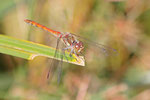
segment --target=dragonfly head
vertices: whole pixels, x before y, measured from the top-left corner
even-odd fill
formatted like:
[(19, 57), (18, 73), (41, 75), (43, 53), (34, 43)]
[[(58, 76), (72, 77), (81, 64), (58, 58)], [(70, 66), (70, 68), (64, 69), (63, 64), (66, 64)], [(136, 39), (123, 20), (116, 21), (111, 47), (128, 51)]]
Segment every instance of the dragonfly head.
[(79, 41), (76, 45), (77, 52), (80, 53), (84, 48), (83, 42)]

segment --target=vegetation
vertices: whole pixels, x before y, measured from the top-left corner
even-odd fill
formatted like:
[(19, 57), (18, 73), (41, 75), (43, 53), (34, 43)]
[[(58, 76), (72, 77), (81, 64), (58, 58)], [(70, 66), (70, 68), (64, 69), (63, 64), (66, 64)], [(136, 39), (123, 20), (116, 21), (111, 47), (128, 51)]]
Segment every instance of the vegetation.
[[(40, 29), (27, 25), (24, 21), (24, 19), (30, 19), (38, 22), (54, 30), (65, 32), (70, 32), (115, 49), (117, 50), (117, 55), (115, 55), (111, 52), (104, 53), (101, 49), (97, 48), (94, 44), (84, 41), (85, 49), (83, 54), (85, 57), (85, 67), (65, 62), (64, 61), (61, 81), (59, 85), (57, 83), (57, 75), (54, 75), (51, 83), (49, 85), (46, 77), (49, 67), (51, 67), (51, 63), (52, 59), (45, 57), (36, 57), (32, 60), (29, 61), (21, 58), (12, 56), (4, 54), (0, 54), (0, 99), (5, 100), (81, 100), (150, 100), (150, 78), (149, 80), (150, 58), (149, 54), (150, 48), (150, 27), (150, 0), (4, 0), (0, 0), (0, 7), (0, 52), (7, 52), (6, 48), (2, 48), (3, 41), (7, 40), (7, 36), (21, 40), (33, 41), (35, 44), (43, 44), (42, 46), (47, 48), (46, 50), (51, 47), (55, 48), (56, 44), (57, 38), (50, 34)], [(15, 51), (7, 50), (11, 52), (11, 55), (15, 55)], [(27, 58), (31, 55), (27, 55)]]

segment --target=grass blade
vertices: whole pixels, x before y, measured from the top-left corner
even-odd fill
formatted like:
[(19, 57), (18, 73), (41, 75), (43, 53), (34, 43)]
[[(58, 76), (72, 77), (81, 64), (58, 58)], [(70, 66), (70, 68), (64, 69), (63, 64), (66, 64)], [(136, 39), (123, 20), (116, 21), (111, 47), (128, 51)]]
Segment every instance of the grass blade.
[[(61, 51), (58, 50), (58, 55), (60, 55), (60, 56), (58, 56), (54, 58), (55, 48), (54, 48), (44, 45), (36, 43), (35, 43), (28, 41), (14, 38), (2, 35), (0, 35), (0, 53), (2, 53), (18, 57), (23, 58), (29, 60), (31, 60), (35, 58), (33, 57), (40, 56), (44, 56), (49, 58), (58, 59), (56, 60), (61, 60), (61, 56), (61, 54), (62, 56)], [(85, 65), (83, 58), (84, 57), (78, 58), (77, 58), (73, 55), (73, 57), (70, 57), (68, 52), (66, 52), (66, 57), (68, 58), (67, 60), (64, 56), (64, 61), (67, 62), (83, 66)], [(76, 60), (77, 59), (78, 59), (78, 61)]]

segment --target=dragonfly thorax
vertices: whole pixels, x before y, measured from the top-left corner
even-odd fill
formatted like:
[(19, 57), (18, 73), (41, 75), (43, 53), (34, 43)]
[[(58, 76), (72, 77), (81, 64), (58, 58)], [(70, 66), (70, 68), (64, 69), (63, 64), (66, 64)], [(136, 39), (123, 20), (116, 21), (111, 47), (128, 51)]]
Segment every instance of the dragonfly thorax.
[(72, 50), (73, 48), (73, 53), (79, 54), (83, 49), (84, 48), (83, 43), (76, 38), (73, 34), (69, 33), (65, 34), (64, 34), (63, 38), (62, 36), (63, 41), (66, 46), (71, 48)]

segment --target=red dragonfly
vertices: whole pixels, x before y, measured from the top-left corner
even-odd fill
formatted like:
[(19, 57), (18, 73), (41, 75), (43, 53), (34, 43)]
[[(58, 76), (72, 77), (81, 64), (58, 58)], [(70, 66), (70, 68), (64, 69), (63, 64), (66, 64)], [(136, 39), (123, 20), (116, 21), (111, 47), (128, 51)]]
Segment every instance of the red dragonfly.
[[(47, 31), (53, 35), (58, 38), (57, 41), (56, 50), (54, 56), (55, 57), (57, 53), (59, 42), (61, 40), (62, 40), (65, 46), (66, 47), (62, 49), (62, 52), (65, 58), (65, 52), (66, 50), (70, 52), (70, 56), (74, 55), (73, 54), (78, 58), (82, 51), (83, 51), (84, 47), (83, 42), (79, 40), (78, 39), (78, 38), (82, 38), (82, 39), (87, 41), (89, 43), (97, 47), (107, 54), (110, 53), (116, 52), (116, 50), (114, 49), (103, 45), (87, 39), (76, 35), (72, 33), (66, 32), (65, 33), (63, 32), (54, 31), (54, 30), (47, 28), (47, 27), (40, 24), (36, 22), (31, 20), (25, 19), (24, 21), (27, 23), (42, 29), (46, 31)], [(55, 70), (58, 63), (54, 63), (54, 60), (53, 63), (50, 64), (52, 64), (48, 72), (47, 77), (48, 78), (52, 78), (54, 70), (54, 68)], [(58, 82), (60, 80), (61, 68), (59, 68)], [(61, 63), (60, 67), (62, 66), (63, 56), (61, 57), (62, 61), (61, 59)]]

